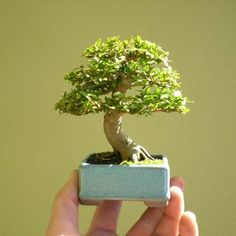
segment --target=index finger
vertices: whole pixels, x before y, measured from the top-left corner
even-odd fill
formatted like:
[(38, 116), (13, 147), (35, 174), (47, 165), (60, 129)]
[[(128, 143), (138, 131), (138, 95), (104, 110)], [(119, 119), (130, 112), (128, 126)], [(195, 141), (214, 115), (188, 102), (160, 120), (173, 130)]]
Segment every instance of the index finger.
[(158, 225), (157, 226), (156, 233), (159, 235), (166, 235), (173, 236), (178, 234), (179, 227), (179, 223), (182, 215), (184, 212), (184, 198), (182, 190), (178, 187), (175, 186), (171, 187), (171, 200), (169, 201), (169, 205), (166, 207), (164, 211), (161, 219)]
[[(144, 212), (140, 218), (133, 226), (129, 231), (127, 235), (130, 236), (142, 235), (143, 236), (152, 235), (156, 228), (156, 227), (162, 218), (165, 208), (152, 207), (148, 207), (145, 212)], [(183, 189), (185, 185), (185, 181), (184, 180), (182, 177), (172, 177), (170, 181), (170, 185), (173, 186), (177, 186), (181, 189)]]

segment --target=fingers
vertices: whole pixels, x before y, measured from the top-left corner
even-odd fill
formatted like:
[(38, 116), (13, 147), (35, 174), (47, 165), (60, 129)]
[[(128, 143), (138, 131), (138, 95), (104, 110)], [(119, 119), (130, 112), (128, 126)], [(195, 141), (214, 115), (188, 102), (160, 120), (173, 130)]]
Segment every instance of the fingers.
[(172, 177), (170, 180), (170, 186), (176, 186), (183, 190), (184, 190), (185, 186), (185, 181), (183, 177)]
[(179, 228), (179, 234), (182, 236), (199, 236), (199, 232), (197, 223), (196, 218), (196, 216), (191, 212), (185, 212), (181, 218)]
[[(132, 235), (136, 236), (137, 235), (141, 235), (145, 236), (148, 235), (152, 235), (158, 223), (162, 217), (165, 208), (150, 207), (146, 209), (146, 210), (140, 218), (135, 224), (129, 231), (127, 235), (128, 236), (132, 236)], [(182, 189), (184, 188), (185, 184), (185, 182), (183, 178), (181, 177), (173, 177), (172, 179), (171, 177), (170, 185), (173, 186), (177, 186)]]
[(162, 217), (160, 221), (157, 226), (156, 233), (158, 235), (163, 236), (161, 235), (176, 236), (178, 233), (179, 227), (179, 223), (182, 215), (184, 211), (184, 199), (182, 190), (178, 187), (174, 186), (172, 187), (171, 188), (171, 199), (168, 206), (166, 207)]
[(70, 235), (77, 234), (78, 232), (78, 203), (79, 205), (78, 198), (78, 171), (76, 170), (74, 171), (73, 171), (68, 181), (64, 186), (58, 193), (54, 201), (54, 202), (51, 214), (51, 219), (48, 228), (46, 236), (47, 236)]
[(111, 200), (109, 201), (105, 201), (100, 204), (96, 209), (91, 225), (88, 232), (88, 235), (103, 235), (105, 236), (106, 234), (111, 235), (116, 235), (115, 233), (117, 228), (117, 224), (118, 218), (119, 215), (122, 202), (120, 201), (115, 201)]
[(134, 236), (141, 235), (143, 236), (152, 235), (154, 230), (155, 230), (157, 222), (161, 219), (164, 209), (165, 208), (149, 207), (143, 214), (140, 218), (129, 231), (127, 234), (127, 236)]

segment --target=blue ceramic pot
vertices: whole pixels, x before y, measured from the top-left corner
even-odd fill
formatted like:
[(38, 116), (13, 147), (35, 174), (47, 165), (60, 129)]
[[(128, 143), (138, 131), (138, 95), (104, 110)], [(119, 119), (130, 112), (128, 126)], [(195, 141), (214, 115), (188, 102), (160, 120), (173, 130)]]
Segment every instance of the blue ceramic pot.
[(88, 205), (96, 205), (105, 200), (129, 200), (142, 201), (147, 205), (151, 207), (157, 207), (166, 206), (170, 197), (170, 172), (167, 157), (161, 156), (163, 160), (163, 164), (147, 165), (119, 165), (97, 164), (90, 164), (86, 162), (87, 158), (80, 164), (80, 193), (79, 195), (81, 204)]

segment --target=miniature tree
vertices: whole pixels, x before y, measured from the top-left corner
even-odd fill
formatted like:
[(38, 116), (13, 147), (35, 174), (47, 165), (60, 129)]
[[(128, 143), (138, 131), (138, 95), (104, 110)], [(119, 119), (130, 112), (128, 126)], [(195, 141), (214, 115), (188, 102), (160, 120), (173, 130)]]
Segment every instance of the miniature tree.
[(92, 46), (86, 49), (83, 54), (88, 60), (88, 65), (82, 65), (66, 75), (64, 79), (72, 84), (72, 88), (70, 92), (65, 92), (62, 98), (54, 107), (62, 113), (67, 113), (79, 116), (92, 113), (104, 112), (104, 131), (107, 139), (113, 148), (115, 154), (120, 155), (123, 160), (130, 160), (135, 162), (149, 158), (152, 159), (151, 155), (141, 146), (133, 142), (131, 138), (124, 134), (122, 130), (122, 116), (127, 113), (132, 114), (149, 115), (153, 112), (176, 112), (185, 113), (189, 111), (186, 105), (187, 98), (183, 96), (180, 90), (179, 74), (168, 65), (168, 53), (156, 44), (145, 40), (142, 40), (140, 36), (136, 36), (122, 42), (119, 37), (113, 37), (107, 38), (104, 42), (100, 39)]

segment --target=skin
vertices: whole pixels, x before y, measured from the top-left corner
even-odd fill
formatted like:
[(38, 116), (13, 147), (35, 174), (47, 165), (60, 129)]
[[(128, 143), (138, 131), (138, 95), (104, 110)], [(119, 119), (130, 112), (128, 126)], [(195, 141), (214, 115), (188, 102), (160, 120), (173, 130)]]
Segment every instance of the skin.
[[(135, 236), (139, 235), (146, 236), (199, 236), (198, 227), (194, 213), (184, 210), (184, 198), (183, 191), (185, 183), (182, 177), (175, 177), (171, 179), (171, 199), (167, 207), (163, 208), (147, 208), (139, 219), (131, 228), (127, 233), (126, 236)], [(83, 236), (80, 232), (78, 224), (79, 220), (79, 208), (78, 191), (79, 187), (78, 176), (78, 171), (74, 170), (69, 179), (62, 189), (58, 193), (55, 198), (52, 209), (51, 217), (46, 234), (46, 236)], [(116, 236), (117, 224), (119, 214), (121, 206), (121, 201), (105, 201), (97, 207), (86, 236)]]

